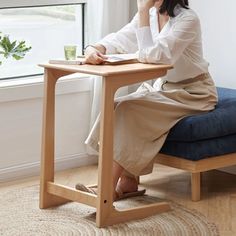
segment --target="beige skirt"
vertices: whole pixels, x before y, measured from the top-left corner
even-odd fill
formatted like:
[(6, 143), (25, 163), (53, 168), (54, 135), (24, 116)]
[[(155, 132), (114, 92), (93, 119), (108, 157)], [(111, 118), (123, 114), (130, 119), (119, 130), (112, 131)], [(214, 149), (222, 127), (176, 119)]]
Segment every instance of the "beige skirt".
[[(167, 137), (169, 130), (181, 119), (187, 116), (207, 112), (214, 109), (217, 102), (217, 94), (215, 86), (211, 76), (207, 73), (193, 78), (176, 83), (161, 80), (160, 78), (154, 87), (147, 83), (143, 83), (136, 92), (116, 99), (115, 104), (114, 144), (114, 160), (118, 163), (128, 172), (133, 175), (137, 176), (152, 173), (154, 159), (163, 145)], [(98, 117), (85, 143), (97, 151), (99, 151), (99, 117)]]

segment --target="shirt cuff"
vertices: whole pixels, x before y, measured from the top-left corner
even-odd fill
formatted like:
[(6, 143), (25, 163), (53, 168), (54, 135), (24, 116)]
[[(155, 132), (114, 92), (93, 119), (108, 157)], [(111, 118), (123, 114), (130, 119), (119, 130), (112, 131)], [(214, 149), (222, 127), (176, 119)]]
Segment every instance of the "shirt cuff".
[(145, 27), (138, 28), (136, 31), (136, 35), (137, 37), (139, 50), (146, 49), (144, 48), (152, 47), (154, 44), (152, 36), (151, 30), (149, 26), (145, 26)]
[(106, 54), (116, 54), (116, 48), (110, 44), (105, 42), (102, 40), (97, 43), (98, 44), (99, 44), (105, 47), (106, 49)]

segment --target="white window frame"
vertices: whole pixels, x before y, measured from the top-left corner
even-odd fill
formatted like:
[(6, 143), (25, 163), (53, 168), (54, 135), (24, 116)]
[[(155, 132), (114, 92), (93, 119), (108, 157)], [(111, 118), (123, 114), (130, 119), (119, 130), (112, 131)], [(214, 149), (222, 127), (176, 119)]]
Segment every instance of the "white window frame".
[(0, 3), (0, 9), (10, 8), (25, 7), (43, 6), (64, 5), (69, 4), (67, 5), (76, 4), (87, 3), (87, 0), (1, 0)]
[[(86, 28), (85, 30), (86, 6), (87, 0), (0, 0), (0, 10), (3, 9), (22, 8), (31, 7), (50, 6), (70, 5), (77, 5), (82, 4), (82, 52), (81, 52), (83, 55), (83, 48), (85, 47), (85, 43), (86, 39), (85, 38), (85, 34)], [(37, 75), (32, 75), (20, 76), (17, 78), (23, 78), (37, 76), (41, 74), (35, 74)], [(8, 79), (15, 79), (13, 78), (5, 78)], [(1, 28), (0, 31), (1, 33)]]
[[(36, 91), (40, 88), (41, 92), (38, 92), (36, 97), (43, 96), (38, 94), (42, 92), (43, 80), (43, 75), (41, 76), (33, 76), (31, 77), (27, 76), (20, 78), (5, 80), (0, 80), (0, 90), (4, 93), (0, 97), (0, 102), (15, 101), (19, 100), (28, 99), (35, 97), (34, 91)], [(86, 4), (88, 0), (0, 0), (0, 9), (20, 8), (25, 7), (53, 6), (64, 5), (69, 5)], [(80, 74), (75, 79), (71, 78), (67, 80), (62, 80), (58, 82), (63, 84), (68, 83), (68, 86), (61, 87), (59, 94), (64, 94), (73, 92), (82, 92), (91, 91), (92, 82), (88, 75)], [(74, 81), (76, 84), (78, 90), (74, 89), (75, 86)], [(24, 95), (22, 98), (22, 93), (24, 90)]]

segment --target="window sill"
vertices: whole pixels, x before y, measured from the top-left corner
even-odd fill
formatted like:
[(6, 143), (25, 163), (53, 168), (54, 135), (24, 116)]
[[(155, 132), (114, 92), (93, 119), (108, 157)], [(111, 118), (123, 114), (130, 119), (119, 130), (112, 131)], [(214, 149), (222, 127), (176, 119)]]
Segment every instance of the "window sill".
[[(43, 96), (43, 89), (44, 85), (43, 80), (43, 76), (37, 76), (37, 77), (17, 79), (13, 80), (6, 80), (0, 81), (0, 103), (5, 102), (10, 102), (20, 100), (40, 98), (44, 97)], [(57, 83), (56, 90), (56, 95), (75, 93), (82, 92), (87, 92), (91, 91), (92, 87), (92, 80), (89, 75), (82, 74), (74, 74), (60, 78)]]

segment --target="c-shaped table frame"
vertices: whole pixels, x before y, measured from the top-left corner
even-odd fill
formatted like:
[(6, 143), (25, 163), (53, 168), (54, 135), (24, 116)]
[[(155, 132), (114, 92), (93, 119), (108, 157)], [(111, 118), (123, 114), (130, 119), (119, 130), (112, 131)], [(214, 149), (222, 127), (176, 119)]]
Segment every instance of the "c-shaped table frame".
[[(138, 63), (134, 64), (115, 66), (95, 66), (91, 65), (75, 66), (61, 65), (43, 64), (39, 65), (45, 68), (44, 80), (44, 97), (43, 120), (42, 147), (41, 172), (40, 185), (40, 208), (42, 209), (60, 205), (70, 201), (76, 201), (96, 208), (96, 225), (99, 227), (105, 227), (114, 224), (142, 218), (170, 210), (169, 204), (165, 202), (157, 203), (124, 210), (117, 210), (113, 205), (113, 186), (112, 176), (113, 154), (113, 133), (114, 113), (114, 95), (118, 88), (132, 84), (160, 77), (166, 74), (168, 69), (173, 67), (166, 65), (152, 65)], [(99, 161), (98, 162), (98, 194), (96, 195), (84, 192), (65, 186), (54, 183), (54, 144), (55, 122), (55, 88), (57, 80), (61, 77), (75, 72), (79, 72), (103, 76), (101, 117)]]

